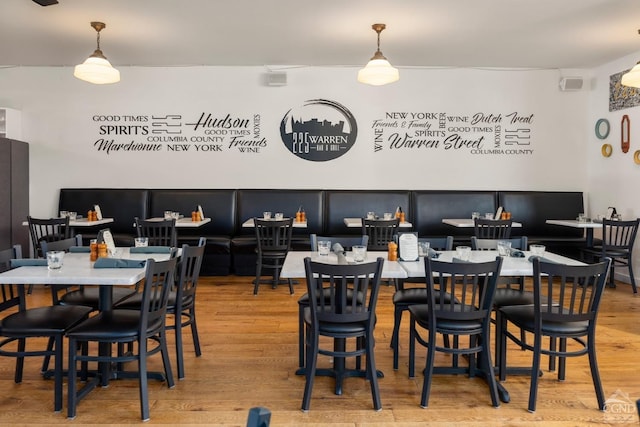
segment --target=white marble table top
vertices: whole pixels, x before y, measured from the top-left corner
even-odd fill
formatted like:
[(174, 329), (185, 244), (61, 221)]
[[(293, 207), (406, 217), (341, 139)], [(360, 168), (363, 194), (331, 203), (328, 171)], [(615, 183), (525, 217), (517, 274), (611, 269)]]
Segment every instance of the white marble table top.
[[(344, 218), (344, 222), (347, 227), (350, 228), (361, 228), (362, 226), (362, 218)], [(406, 221), (404, 222), (399, 222), (398, 226), (401, 228), (410, 228), (412, 227), (412, 223)]]
[[(441, 220), (445, 224), (460, 228), (473, 228), (475, 224), (473, 219), (469, 218), (462, 218), (458, 219), (452, 218), (446, 218)], [(512, 227), (522, 227), (522, 223), (516, 222), (512, 222)]]
[(588, 229), (589, 228), (594, 229), (598, 229), (603, 227), (602, 222), (584, 221), (583, 222), (576, 220), (565, 220), (549, 219), (545, 221), (547, 224), (554, 225), (569, 227), (578, 228)]
[[(524, 251), (524, 257), (504, 257), (501, 272), (501, 276), (533, 276), (533, 267), (532, 263), (529, 259), (532, 254), (530, 251)], [(417, 261), (401, 261), (399, 264), (406, 270), (408, 277), (425, 277), (424, 259), (422, 257)], [(471, 252), (470, 262), (487, 262), (495, 259), (498, 254), (497, 250), (477, 250)], [(560, 255), (549, 252), (545, 252), (543, 259), (559, 263), (571, 265), (585, 265), (582, 262)], [(451, 251), (437, 251), (441, 254), (437, 257), (437, 261), (452, 262), (453, 258), (457, 256), (455, 250)]]
[[(254, 222), (254, 218), (250, 218), (243, 222), (242, 227), (245, 228), (254, 228), (255, 226)], [(307, 221), (305, 221), (299, 222), (294, 219), (292, 227), (297, 228), (307, 228)], [(271, 220), (275, 220), (275, 218), (271, 218)]]
[[(200, 221), (192, 221), (191, 218), (184, 217), (184, 218), (177, 219), (175, 224), (176, 228), (197, 228), (202, 226), (210, 222), (211, 222), (211, 218), (204, 218)], [(163, 221), (165, 218), (155, 217), (147, 219), (147, 221)]]
[[(80, 285), (133, 285), (143, 279), (145, 274), (145, 268), (93, 268), (94, 262), (89, 261), (89, 253), (67, 253), (64, 257), (63, 266), (56, 270), (50, 270), (45, 266), (24, 266), (0, 273), (0, 284), (32, 284), (37, 285), (41, 284)], [(117, 248), (113, 258), (123, 258), (145, 260), (150, 258), (160, 261), (169, 259), (170, 253), (143, 254), (139, 253), (129, 254), (129, 248)]]
[[(304, 251), (290, 251), (287, 255), (280, 276), (282, 278), (305, 278), (304, 257), (310, 257), (314, 261), (334, 264), (338, 264), (338, 255), (332, 252), (325, 256), (319, 255), (318, 252)], [(366, 262), (373, 262), (379, 257), (385, 258), (382, 274), (382, 278), (388, 279), (399, 278), (408, 278), (407, 274), (404, 268), (401, 267), (399, 262), (395, 261), (387, 261), (387, 251), (367, 251)], [(354, 262), (351, 255), (348, 251), (345, 256), (347, 263)]]

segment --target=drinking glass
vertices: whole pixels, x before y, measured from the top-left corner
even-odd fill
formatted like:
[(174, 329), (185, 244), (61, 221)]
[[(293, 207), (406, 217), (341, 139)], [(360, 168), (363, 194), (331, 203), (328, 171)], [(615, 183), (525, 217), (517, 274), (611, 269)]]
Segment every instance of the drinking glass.
[(419, 242), (418, 245), (418, 255), (421, 256), (425, 257), (428, 256), (430, 248), (430, 242)]
[(135, 247), (147, 247), (148, 245), (148, 238), (146, 237), (136, 237), (134, 240)]
[(165, 220), (169, 220), (173, 218), (173, 212), (168, 210), (166, 211), (164, 211), (164, 215), (163, 216)]
[(476, 211), (475, 211), (471, 213), (471, 216), (472, 220), (479, 219), (480, 217), (480, 213)]
[(500, 256), (509, 256), (511, 248), (512, 242), (508, 241), (498, 241), (497, 244), (497, 249)]
[(384, 213), (383, 219), (384, 218), (385, 220), (389, 220), (393, 218), (393, 214), (391, 213)]
[(494, 214), (492, 213), (485, 213), (485, 219), (493, 220), (494, 218)]
[(458, 258), (464, 261), (468, 261), (470, 259), (471, 251), (471, 247), (467, 246), (459, 246), (456, 248), (456, 252), (457, 258)]
[(47, 264), (48, 268), (52, 270), (59, 269), (61, 268), (63, 264), (63, 260), (65, 252), (63, 251), (48, 251), (47, 254)]
[(283, 214), (284, 213), (279, 212), (275, 213), (275, 219), (278, 220), (282, 220), (283, 218)]
[(321, 240), (317, 242), (318, 250), (319, 255), (325, 256), (329, 254), (331, 246), (331, 241), (325, 240)]
[(70, 220), (71, 221), (75, 221), (77, 218), (77, 212), (69, 211), (68, 214), (67, 214)]
[(369, 219), (375, 219), (375, 212), (367, 212), (366, 218)]
[(366, 255), (367, 247), (362, 245), (354, 245), (352, 248), (353, 257), (355, 262), (364, 262), (366, 258)]
[(263, 212), (263, 219), (267, 220), (272, 218), (271, 217), (272, 213), (268, 211), (264, 211), (266, 212)]

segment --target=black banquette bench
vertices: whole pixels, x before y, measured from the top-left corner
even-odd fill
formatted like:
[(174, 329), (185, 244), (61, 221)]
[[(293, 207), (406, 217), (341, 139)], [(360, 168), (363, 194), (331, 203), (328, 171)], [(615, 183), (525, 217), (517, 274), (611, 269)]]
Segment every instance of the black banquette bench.
[[(309, 233), (333, 236), (360, 234), (361, 230), (346, 228), (344, 217), (363, 217), (369, 210), (377, 213), (394, 212), (398, 206), (405, 211), (407, 219), (420, 236), (454, 236), (456, 245), (468, 244), (473, 229), (456, 228), (442, 223), (442, 218), (469, 218), (472, 211), (495, 212), (499, 205), (511, 213), (514, 220), (523, 223), (523, 228), (513, 228), (512, 235), (528, 235), (529, 242), (544, 243), (550, 250), (574, 256), (579, 246), (584, 244), (583, 231), (576, 229), (547, 225), (545, 219), (574, 219), (584, 208), (582, 192), (516, 191), (378, 190), (212, 189), (127, 189), (105, 188), (65, 188), (60, 190), (59, 210), (75, 211), (83, 215), (97, 203), (106, 217), (112, 217), (116, 220), (108, 226), (114, 235), (117, 245), (132, 245), (135, 232), (133, 225), (133, 218), (161, 217), (166, 209), (188, 216), (199, 204), (211, 222), (199, 228), (179, 228), (178, 233), (179, 244), (195, 244), (201, 235), (208, 239), (202, 269), (202, 275), (255, 275), (255, 241), (253, 228), (242, 227), (243, 222), (252, 217), (261, 216), (264, 211), (279, 212), (291, 217), (301, 206), (306, 212), (308, 228), (294, 228), (292, 247), (299, 250), (309, 249)], [(86, 241), (95, 236), (100, 227), (81, 230)]]

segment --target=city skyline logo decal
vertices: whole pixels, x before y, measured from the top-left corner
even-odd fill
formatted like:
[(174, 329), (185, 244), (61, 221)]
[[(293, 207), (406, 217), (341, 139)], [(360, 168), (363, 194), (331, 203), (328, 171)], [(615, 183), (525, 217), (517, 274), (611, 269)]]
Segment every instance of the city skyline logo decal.
[(306, 100), (302, 106), (289, 110), (282, 119), (280, 126), (280, 134), (283, 142), (289, 151), (298, 157), (306, 160), (319, 162), (333, 160), (347, 153), (355, 143), (357, 136), (357, 123), (351, 112), (344, 106), (334, 101), (322, 99)]

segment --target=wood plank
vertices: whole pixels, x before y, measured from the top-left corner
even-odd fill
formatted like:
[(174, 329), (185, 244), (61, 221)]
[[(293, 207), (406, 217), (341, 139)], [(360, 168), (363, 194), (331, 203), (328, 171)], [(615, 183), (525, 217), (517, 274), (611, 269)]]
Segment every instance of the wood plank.
[[(545, 372), (540, 382), (537, 413), (531, 414), (526, 411), (529, 388), (529, 377), (510, 376), (505, 383), (513, 400), (497, 409), (491, 406), (486, 384), (481, 379), (462, 376), (435, 376), (429, 408), (419, 408), (422, 375), (412, 379), (407, 378), (408, 318), (404, 318), (400, 340), (400, 370), (392, 371), (392, 354), (389, 344), (393, 323), (392, 287), (383, 286), (378, 307), (376, 363), (386, 376), (379, 381), (383, 410), (379, 412), (373, 410), (368, 382), (362, 379), (346, 379), (343, 396), (333, 395), (333, 381), (328, 378), (316, 378), (310, 412), (300, 412), (304, 378), (294, 374), (297, 367), (297, 300), (304, 292), (304, 281), (295, 287), (296, 295), (290, 296), (286, 285), (273, 289), (263, 285), (256, 297), (252, 295), (252, 277), (202, 277), (198, 295), (198, 319), (203, 356), (199, 358), (194, 357), (190, 332), (185, 333), (186, 378), (171, 389), (156, 381), (150, 381), (151, 423), (176, 424), (205, 424), (215, 426), (245, 426), (250, 407), (263, 406), (272, 410), (271, 425), (409, 426), (436, 425), (524, 425), (539, 424), (563, 426), (613, 422), (612, 414), (597, 409), (586, 357), (568, 359), (566, 381), (558, 383), (554, 373)], [(599, 320), (597, 341), (600, 370), (606, 398), (620, 390), (634, 401), (640, 397), (640, 377), (637, 373), (637, 355), (640, 350), (638, 323), (640, 319), (640, 297), (633, 295), (628, 285), (620, 284), (616, 289), (607, 288)], [(2, 357), (0, 361), (0, 406), (3, 410), (2, 423), (38, 425), (66, 424), (66, 398), (63, 413), (53, 413), (53, 381), (42, 379), (39, 373), (40, 359), (26, 360), (24, 383), (13, 383), (14, 359)], [(79, 404), (75, 425), (94, 424), (139, 424), (138, 382), (130, 380), (111, 381), (109, 388), (95, 390)], [(511, 365), (530, 365), (530, 354), (510, 346), (509, 359)], [(49, 289), (36, 287), (29, 301), (30, 306), (48, 302)], [(150, 370), (161, 370), (160, 355), (149, 358)], [(425, 364), (425, 350), (418, 347), (417, 372)], [(436, 363), (447, 363), (448, 357), (439, 354)], [(325, 356), (319, 363), (327, 367), (330, 362)], [(631, 422), (637, 422), (637, 415), (633, 414)], [(170, 346), (175, 340), (170, 333)]]

